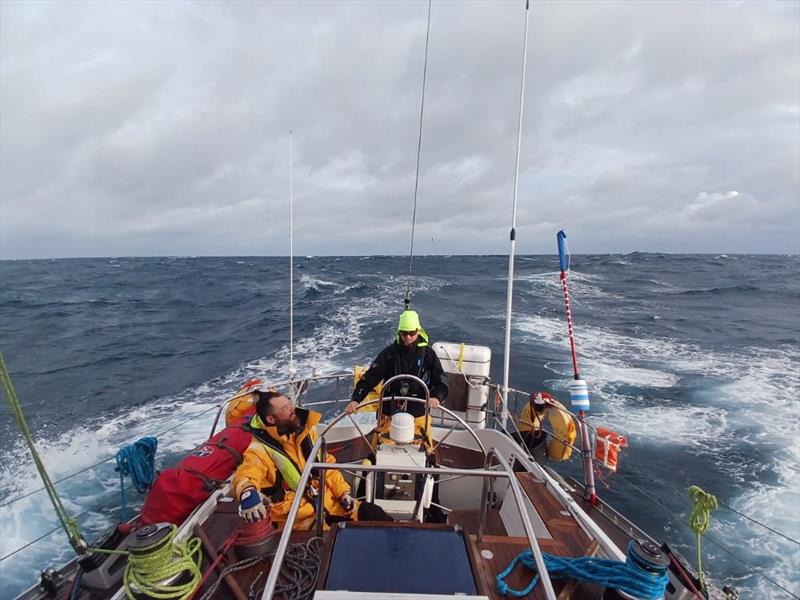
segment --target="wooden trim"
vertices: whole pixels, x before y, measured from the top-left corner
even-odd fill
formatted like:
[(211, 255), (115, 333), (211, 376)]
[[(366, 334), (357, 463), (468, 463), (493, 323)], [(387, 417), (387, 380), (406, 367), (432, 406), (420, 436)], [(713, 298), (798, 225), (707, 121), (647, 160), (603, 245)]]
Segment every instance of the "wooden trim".
[[(341, 528), (339, 523), (335, 523), (328, 532), (322, 532), (326, 539), (321, 550), (320, 565), (318, 573), (316, 589), (321, 590), (325, 589), (333, 550), (337, 533)], [(341, 522), (346, 524), (346, 521)]]

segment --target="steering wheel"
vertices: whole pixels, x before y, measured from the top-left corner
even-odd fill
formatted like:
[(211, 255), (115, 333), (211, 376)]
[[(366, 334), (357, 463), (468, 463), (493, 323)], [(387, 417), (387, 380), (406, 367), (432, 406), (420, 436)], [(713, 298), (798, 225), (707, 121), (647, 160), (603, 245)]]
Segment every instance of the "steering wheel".
[[(379, 426), (382, 420), (383, 404), (383, 400), (388, 398), (384, 394), (394, 382), (402, 380), (409, 380), (421, 386), (424, 392), (425, 396), (424, 400), (425, 404), (425, 414), (424, 431), (427, 433), (430, 421), (430, 405), (429, 407), (430, 393), (428, 387), (422, 379), (413, 375), (407, 374), (399, 374), (390, 378), (384, 382), (381, 393), (380, 401), (377, 412), (377, 422)], [(422, 399), (406, 396), (391, 396), (393, 399), (406, 401), (410, 400), (418, 402)]]

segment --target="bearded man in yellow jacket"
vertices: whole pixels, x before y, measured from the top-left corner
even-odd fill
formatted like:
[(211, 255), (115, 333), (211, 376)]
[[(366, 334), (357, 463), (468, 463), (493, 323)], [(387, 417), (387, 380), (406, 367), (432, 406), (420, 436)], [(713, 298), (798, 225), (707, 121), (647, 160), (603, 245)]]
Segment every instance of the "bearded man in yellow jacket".
[[(257, 521), (266, 517), (268, 509), (272, 520), (282, 526), (286, 520), (304, 468), (317, 437), (314, 427), (320, 422), (321, 414), (294, 406), (289, 399), (275, 391), (259, 391), (256, 403), (256, 412), (249, 425), (253, 438), (234, 476), (233, 489), (239, 504), (240, 515), (247, 521)], [(351, 489), (339, 470), (329, 469), (324, 471), (325, 483), (324, 511), (326, 524), (344, 520), (393, 520), (381, 508), (371, 503), (356, 501), (351, 495)], [(300, 530), (311, 529), (315, 519), (315, 497), (311, 496), (312, 482), (306, 488), (306, 495), (301, 502), (294, 527)], [(274, 495), (283, 497), (274, 503), (269, 496)], [(335, 462), (333, 456), (328, 455), (327, 462)]]

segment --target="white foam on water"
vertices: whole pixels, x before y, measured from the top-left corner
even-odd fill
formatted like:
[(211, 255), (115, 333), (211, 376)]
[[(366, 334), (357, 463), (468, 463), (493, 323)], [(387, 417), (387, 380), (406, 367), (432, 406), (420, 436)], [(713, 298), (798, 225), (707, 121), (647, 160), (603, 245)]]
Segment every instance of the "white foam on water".
[[(800, 549), (796, 544), (784, 539), (761, 527), (737, 516), (721, 508), (712, 515), (712, 530), (715, 540), (721, 541), (738, 557), (757, 567), (785, 588), (797, 592), (800, 588), (798, 577), (798, 565), (800, 561)], [(797, 481), (796, 472), (794, 482), (782, 481), (782, 488), (758, 484), (752, 485), (750, 491), (733, 502), (733, 508), (746, 515), (795, 540), (800, 539), (800, 523), (795, 512), (785, 511), (782, 507), (797, 506)], [(739, 597), (767, 598), (784, 598), (787, 594), (759, 575), (752, 575), (741, 582), (742, 587), (750, 592), (750, 596), (743, 595)], [(727, 558), (713, 546), (707, 545), (703, 547), (718, 552), (721, 558)]]
[[(66, 434), (35, 440), (35, 445), (47, 468), (52, 481), (56, 481), (86, 466), (85, 456), (96, 456), (108, 453), (109, 448), (102, 438), (93, 435), (84, 427), (80, 427)], [(10, 496), (17, 496), (34, 491), (43, 485), (36, 469), (20, 470), (21, 464), (31, 463), (28, 447), (19, 435), (8, 450), (11, 459), (0, 464), (0, 481), (4, 492), (3, 501)]]
[[(364, 431), (367, 432), (376, 425), (376, 418), (377, 420), (376, 412), (368, 411), (361, 412), (356, 412), (351, 415), (356, 424), (366, 426)], [(334, 426), (334, 428), (341, 427), (352, 427), (352, 422), (348, 419), (344, 418), (337, 422)]]
[[(581, 327), (579, 345), (581, 371), (585, 379), (590, 380), (590, 385), (602, 384), (607, 386), (623, 383), (643, 387), (670, 388), (678, 384), (678, 378), (675, 374), (663, 370), (646, 368), (632, 365), (626, 349), (631, 338), (603, 332), (589, 327)], [(544, 342), (560, 346), (567, 340), (565, 324), (557, 319), (535, 316), (521, 318), (516, 324), (516, 328)], [(553, 370), (567, 377), (572, 374), (571, 363), (566, 363), (565, 369)], [(596, 360), (597, 353), (602, 353), (602, 360)]]
[[(157, 435), (159, 441), (156, 468), (165, 468), (164, 457), (184, 453), (208, 437), (218, 402), (231, 395), (243, 380), (232, 377), (224, 377), (157, 401), (130, 408), (112, 417), (92, 417), (79, 427), (61, 433), (36, 439), (35, 444), (53, 482), (78, 472), (74, 477), (55, 485), (66, 509), (73, 517), (85, 513), (79, 520), (80, 529), (90, 541), (113, 524), (118, 515), (108, 514), (101, 504), (120, 505), (119, 477), (114, 471), (114, 454), (123, 446), (145, 436)], [(3, 577), (13, 573), (18, 592), (22, 585), (33, 584), (39, 571), (46, 567), (55, 567), (71, 558), (73, 554), (35, 469), (26, 447), (20, 439), (6, 454), (0, 472), (0, 489), (4, 489), (4, 501), (11, 501), (25, 494), (32, 494), (0, 509), (0, 555), (5, 555), (32, 542), (52, 529), (59, 529), (52, 535), (2, 562)], [(126, 485), (128, 505), (135, 509), (142, 501), (128, 478)]]
[[(800, 539), (800, 374), (800, 352), (795, 348), (742, 348), (736, 351), (710, 353), (698, 345), (665, 338), (644, 338), (621, 335), (599, 327), (582, 325), (576, 333), (582, 375), (588, 382), (593, 398), (593, 415), (602, 415), (603, 421), (623, 434), (665, 446), (680, 446), (711, 458), (723, 474), (744, 491), (735, 499), (733, 508), (796, 539)], [(747, 559), (768, 567), (765, 572), (789, 589), (797, 589), (800, 584), (797, 567), (800, 556), (797, 546), (738, 516), (717, 524), (718, 538)], [(568, 357), (569, 347), (565, 324), (560, 320), (536, 316), (522, 318), (516, 327), (533, 341), (560, 346)], [(760, 468), (772, 473), (775, 484), (753, 483), (753, 464), (736, 464), (720, 457), (724, 451), (740, 451), (749, 446), (752, 456), (766, 455), (770, 459)], [(706, 377), (710, 394), (701, 398), (681, 398), (680, 404), (658, 392), (679, 385), (683, 377)], [(781, 597), (785, 594), (760, 577), (749, 577), (744, 583), (745, 589), (758, 598)], [(551, 362), (545, 366), (560, 377), (547, 383), (553, 389), (564, 393), (571, 374), (571, 362)], [(625, 385), (647, 390), (648, 400), (624, 393)]]
[[(578, 306), (585, 300), (596, 298), (623, 299), (621, 295), (613, 294), (600, 289), (596, 284), (605, 279), (597, 274), (571, 271), (568, 275), (568, 284), (571, 303)], [(515, 285), (524, 292), (537, 297), (562, 297), (562, 285), (560, 279), (560, 271), (545, 272), (526, 274), (515, 276)]]
[[(387, 322), (387, 338), (391, 336), (391, 322), (398, 316), (397, 299), (400, 292), (405, 289), (406, 278), (402, 276), (375, 274), (357, 275), (358, 282), (369, 281), (377, 283), (378, 291), (360, 298), (356, 304), (345, 297), (345, 292), (364, 283), (348, 285), (331, 283), (333, 295), (339, 306), (326, 306), (325, 310), (320, 311), (321, 323), (316, 326), (312, 334), (294, 341), (294, 360), (301, 360), (306, 369), (296, 369), (299, 375), (309, 375), (313, 372), (318, 375), (331, 374), (352, 368), (353, 364), (346, 364), (337, 359), (340, 355), (351, 353), (361, 346), (361, 339), (365, 328), (379, 322)], [(289, 348), (285, 344), (272, 357), (259, 361), (256, 368), (245, 369), (254, 375), (258, 370), (277, 371), (287, 380), (289, 375), (288, 370)], [(415, 276), (413, 281), (414, 293), (438, 290), (446, 284), (442, 279), (426, 276)], [(308, 275), (309, 281), (320, 282), (318, 278)], [(369, 361), (372, 355), (363, 359)]]
[[(157, 435), (159, 441), (156, 468), (166, 468), (162, 456), (183, 455), (208, 437), (219, 403), (231, 396), (245, 380), (259, 376), (267, 383), (289, 380), (289, 349), (287, 343), (272, 354), (244, 364), (221, 376), (157, 401), (128, 408), (111, 417), (90, 417), (78, 428), (34, 440), (53, 481), (87, 470), (56, 485), (65, 507), (72, 516), (84, 513), (79, 522), (82, 531), (90, 541), (114, 524), (114, 516), (95, 506), (108, 499), (114, 506), (119, 504), (119, 481), (113, 457), (119, 448), (145, 436)], [(328, 307), (320, 313), (321, 321), (310, 335), (295, 339), (294, 354), (298, 376), (333, 374), (353, 367), (338, 360), (336, 356), (357, 350), (365, 327), (386, 320), (388, 338), (396, 315), (398, 290), (404, 289), (406, 277), (371, 274), (359, 279), (377, 278), (378, 292), (353, 303), (342, 297), (340, 306)], [(20, 438), (5, 455), (0, 470), (0, 487), (4, 501), (14, 502), (0, 508), (0, 557), (12, 552), (60, 526), (25, 446)], [(18, 590), (34, 582), (42, 568), (59, 566), (74, 557), (65, 534), (58, 528), (54, 533), (0, 563), (3, 581)], [(303, 275), (300, 282), (309, 288), (347, 291), (347, 287), (309, 275)], [(433, 277), (414, 277), (414, 292), (440, 289), (446, 283)], [(128, 506), (137, 507), (141, 499), (126, 480)], [(101, 461), (107, 461), (93, 469), (88, 469)]]
[(687, 446), (691, 447), (697, 452), (716, 453), (719, 448), (718, 437), (732, 434), (727, 411), (712, 407), (676, 405), (671, 400), (664, 398), (655, 398), (653, 404), (648, 406), (637, 405), (634, 410), (629, 407), (630, 398), (617, 393), (608, 392), (603, 394), (603, 405), (592, 410), (592, 421), (596, 424), (601, 423), (620, 433), (625, 432), (634, 446), (648, 444)]
[(322, 291), (322, 288), (333, 288), (338, 286), (338, 284), (334, 282), (325, 280), (305, 273), (301, 274), (299, 283), (302, 288), (306, 290)]

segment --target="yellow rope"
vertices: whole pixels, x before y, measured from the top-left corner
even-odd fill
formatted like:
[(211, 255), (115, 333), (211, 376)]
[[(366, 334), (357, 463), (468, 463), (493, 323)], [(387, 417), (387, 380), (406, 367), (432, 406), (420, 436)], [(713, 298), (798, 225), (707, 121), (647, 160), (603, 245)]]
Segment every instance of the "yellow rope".
[(460, 344), (460, 348), (458, 360), (458, 370), (459, 372), (463, 372), (463, 362), (465, 345), (463, 342)]
[[(169, 534), (151, 546), (129, 553), (129, 558), (124, 575), (124, 586), (129, 600), (137, 600), (136, 594), (158, 599), (171, 599), (184, 600), (190, 597), (202, 578), (199, 566), (202, 556), (200, 552), (201, 542), (197, 537), (182, 543), (173, 543), (178, 528), (173, 525)], [(175, 577), (180, 582), (184, 573), (188, 573), (190, 577), (189, 581), (182, 583), (159, 583)]]
[(87, 546), (78, 528), (77, 521), (67, 513), (38, 453), (35, 446), (19, 401), (16, 395), (11, 378), (2, 353), (0, 351), (0, 380), (22, 435), (30, 451), (36, 468), (43, 482), (44, 486), (58, 517), (68, 536), (70, 543), (79, 555), (84, 555)]
[(690, 497), (693, 503), (692, 512), (690, 518), (690, 525), (697, 537), (697, 568), (699, 581), (702, 589), (706, 589), (702, 567), (701, 558), (701, 537), (709, 527), (710, 523), (710, 513), (718, 507), (717, 499), (711, 494), (707, 493), (697, 486), (691, 486), (688, 491)]

